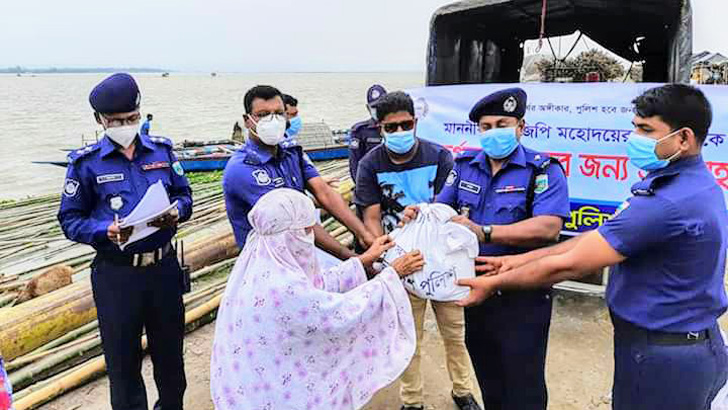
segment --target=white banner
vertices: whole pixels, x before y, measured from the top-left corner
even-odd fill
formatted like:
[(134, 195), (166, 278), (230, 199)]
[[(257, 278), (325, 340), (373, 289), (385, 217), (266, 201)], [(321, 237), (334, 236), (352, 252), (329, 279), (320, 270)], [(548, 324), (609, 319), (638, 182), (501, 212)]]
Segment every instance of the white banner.
[[(567, 174), (572, 211), (571, 218), (564, 226), (567, 231), (580, 232), (596, 228), (603, 223), (630, 194), (630, 187), (645, 174), (627, 160), (625, 141), (632, 130), (633, 108), (631, 101), (645, 90), (661, 84), (590, 83), (586, 84), (483, 84), (428, 87), (406, 91), (413, 97), (418, 118), (417, 136), (441, 144), (456, 154), (466, 150), (479, 150), (478, 126), (468, 120), (468, 113), (477, 101), (494, 91), (515, 86), (523, 88), (528, 94), (526, 117), (527, 126), (521, 141), (524, 146), (547, 153), (560, 160)], [(713, 109), (713, 123), (703, 149), (703, 158), (723, 189), (728, 203), (728, 86), (699, 86), (710, 101)]]

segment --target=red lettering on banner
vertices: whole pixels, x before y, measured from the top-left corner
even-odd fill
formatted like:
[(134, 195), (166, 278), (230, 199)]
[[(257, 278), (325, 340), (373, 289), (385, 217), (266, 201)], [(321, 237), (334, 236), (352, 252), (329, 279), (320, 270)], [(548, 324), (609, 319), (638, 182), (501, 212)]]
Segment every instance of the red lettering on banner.
[(627, 165), (628, 158), (624, 156), (598, 155), (592, 154), (580, 154), (579, 158), (584, 160), (579, 169), (584, 176), (591, 177), (598, 179), (601, 177), (612, 178), (619, 181), (625, 180), (628, 176)]
[(476, 148), (472, 148), (467, 146), (467, 141), (463, 140), (459, 145), (443, 145), (443, 147), (447, 149), (453, 153), (455, 155), (459, 154), (463, 152), (468, 151), (477, 150)]
[(720, 162), (705, 162), (710, 171), (712, 172), (718, 183), (724, 190), (728, 190), (728, 163)]

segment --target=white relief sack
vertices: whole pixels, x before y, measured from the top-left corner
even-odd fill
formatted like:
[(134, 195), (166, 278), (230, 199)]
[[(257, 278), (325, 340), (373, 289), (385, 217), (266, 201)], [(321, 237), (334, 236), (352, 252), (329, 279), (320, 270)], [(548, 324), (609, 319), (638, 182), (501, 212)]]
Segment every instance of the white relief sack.
[(469, 288), (456, 285), (456, 280), (475, 277), (474, 261), (479, 251), (477, 236), (465, 226), (448, 221), (457, 214), (450, 206), (443, 204), (420, 204), (417, 218), (404, 226), (389, 233), (397, 245), (385, 253), (384, 262), (389, 265), (400, 256), (414, 249), (420, 250), (425, 257), (425, 268), (403, 279), (404, 286), (411, 293), (421, 298), (439, 301), (455, 301), (468, 296)]

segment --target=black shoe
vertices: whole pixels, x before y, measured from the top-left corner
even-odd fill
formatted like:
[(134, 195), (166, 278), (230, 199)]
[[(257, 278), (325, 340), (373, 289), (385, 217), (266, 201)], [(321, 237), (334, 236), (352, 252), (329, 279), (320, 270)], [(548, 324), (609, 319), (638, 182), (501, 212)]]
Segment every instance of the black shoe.
[(424, 406), (410, 406), (402, 405), (400, 409), (401, 410), (424, 410)]
[(468, 394), (464, 396), (459, 396), (461, 397), (456, 396), (451, 391), (451, 395), (455, 403), (460, 410), (482, 410), (474, 398), (473, 394)]

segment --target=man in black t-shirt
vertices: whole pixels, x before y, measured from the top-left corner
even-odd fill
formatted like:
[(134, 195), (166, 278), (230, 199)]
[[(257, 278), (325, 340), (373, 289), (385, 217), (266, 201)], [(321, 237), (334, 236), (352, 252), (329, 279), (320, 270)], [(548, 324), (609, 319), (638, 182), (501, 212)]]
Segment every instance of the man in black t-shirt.
[[(403, 92), (394, 92), (386, 95), (377, 102), (377, 117), (384, 142), (365, 155), (358, 166), (355, 193), (355, 202), (362, 214), (365, 226), (375, 235), (380, 236), (393, 230), (398, 224), (406, 206), (433, 201), (444, 185), (454, 165), (452, 155), (442, 146), (417, 138), (415, 132), (414, 104), (411, 98)], [(472, 396), (469, 365), (470, 359), (464, 343), (464, 310), (451, 302), (432, 302), (432, 305), (445, 346), (448, 371), (453, 384), (452, 397), (460, 410), (481, 410)], [(402, 410), (424, 409), (422, 378), (420, 372), (420, 345), (423, 333), (423, 325), (427, 301), (410, 294), (418, 341), (418, 347), (410, 365), (401, 378)]]

